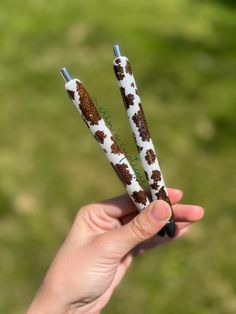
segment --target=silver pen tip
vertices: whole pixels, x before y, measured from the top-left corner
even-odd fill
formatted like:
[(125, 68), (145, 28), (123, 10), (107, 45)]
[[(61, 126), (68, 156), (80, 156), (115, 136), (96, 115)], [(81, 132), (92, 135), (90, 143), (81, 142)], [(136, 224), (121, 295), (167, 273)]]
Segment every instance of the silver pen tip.
[(119, 45), (117, 45), (117, 44), (113, 46), (114, 55), (117, 57), (121, 56), (121, 54), (120, 50)]
[(71, 77), (68, 72), (66, 68), (64, 66), (60, 71), (61, 74), (67, 83), (68, 82), (71, 80)]

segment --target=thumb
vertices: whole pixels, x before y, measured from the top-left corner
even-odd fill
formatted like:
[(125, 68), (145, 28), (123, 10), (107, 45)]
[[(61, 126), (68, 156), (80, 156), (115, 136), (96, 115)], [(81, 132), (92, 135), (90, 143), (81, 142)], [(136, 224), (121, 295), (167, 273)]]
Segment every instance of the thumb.
[(113, 252), (116, 253), (117, 257), (122, 258), (126, 254), (133, 248), (140, 243), (156, 235), (166, 224), (171, 216), (171, 209), (168, 203), (162, 200), (158, 200), (153, 202), (145, 209), (140, 213), (132, 220), (127, 224), (107, 234), (112, 242)]

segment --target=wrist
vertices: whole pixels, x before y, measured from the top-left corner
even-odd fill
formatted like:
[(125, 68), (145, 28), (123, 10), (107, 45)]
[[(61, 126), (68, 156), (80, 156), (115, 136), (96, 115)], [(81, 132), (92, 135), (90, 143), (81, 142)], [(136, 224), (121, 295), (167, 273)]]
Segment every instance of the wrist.
[(35, 297), (32, 302), (27, 312), (27, 314), (100, 314), (101, 312), (96, 301), (86, 304), (81, 304), (78, 302), (70, 304), (67, 304), (65, 299), (63, 303), (63, 296), (59, 295), (52, 297), (50, 293), (45, 291), (40, 290)]
[(68, 313), (66, 307), (64, 309), (63, 303), (62, 305), (63, 299), (63, 297), (58, 295), (58, 296), (54, 295), (44, 282), (35, 296), (27, 312), (27, 314), (66, 314)]
[(48, 304), (42, 304), (36, 301), (33, 301), (29, 308), (27, 312), (27, 314), (99, 314), (102, 312), (99, 310), (94, 310), (83, 307), (65, 306), (66, 307), (60, 309), (53, 306), (51, 306)]

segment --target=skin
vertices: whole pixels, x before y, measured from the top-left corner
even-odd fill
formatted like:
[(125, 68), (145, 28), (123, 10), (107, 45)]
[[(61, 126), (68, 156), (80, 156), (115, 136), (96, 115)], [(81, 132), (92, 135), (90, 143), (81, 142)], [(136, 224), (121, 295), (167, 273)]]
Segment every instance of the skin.
[[(173, 240), (167, 237), (161, 238), (155, 234), (167, 223), (171, 214), (170, 207), (166, 202), (158, 200), (154, 202), (142, 212), (138, 213), (130, 198), (126, 195), (99, 203), (85, 206), (80, 209), (70, 230), (62, 246), (53, 261), (38, 292), (33, 300), (27, 314), (59, 314), (100, 313), (111, 297), (114, 290), (122, 279), (135, 256), (149, 249)], [(174, 189), (168, 189), (169, 196), (172, 204), (177, 228), (177, 232), (175, 239), (180, 237), (188, 231), (189, 225), (201, 219), (204, 214), (203, 208), (198, 206), (178, 204), (182, 197), (182, 191)]]

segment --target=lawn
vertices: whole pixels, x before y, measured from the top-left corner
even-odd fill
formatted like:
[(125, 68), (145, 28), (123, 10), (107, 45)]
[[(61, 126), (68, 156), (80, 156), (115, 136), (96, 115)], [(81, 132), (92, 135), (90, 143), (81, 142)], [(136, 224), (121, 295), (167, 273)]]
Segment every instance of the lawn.
[(23, 314), (36, 291), (50, 262), (64, 239), (77, 211), (82, 205), (119, 195), (124, 189), (65, 93), (63, 80), (59, 74), (60, 67), (66, 66), (72, 75), (81, 79), (98, 104), (106, 111), (122, 142), (133, 156), (137, 154), (112, 68), (113, 53), (112, 44), (119, 43), (122, 50), (130, 59), (140, 91), (144, 109), (168, 186), (182, 188), (185, 194), (183, 202), (200, 204), (206, 208), (206, 218), (194, 227), (185, 238), (149, 252), (137, 258), (104, 313), (193, 314), (236, 314), (236, 237), (235, 231), (236, 209), (235, 187), (236, 183), (235, 159), (236, 91), (236, 3), (232, 0), (170, 0), (90, 1), (2, 0), (0, 6), (0, 97), (1, 101), (0, 134), (0, 313)]

